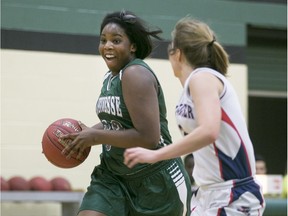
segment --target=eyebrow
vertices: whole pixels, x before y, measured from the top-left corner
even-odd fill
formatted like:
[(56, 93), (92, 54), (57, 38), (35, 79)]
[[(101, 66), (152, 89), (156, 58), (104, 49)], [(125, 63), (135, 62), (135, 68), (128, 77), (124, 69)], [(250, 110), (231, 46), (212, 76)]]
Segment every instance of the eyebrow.
[[(112, 34), (113, 37), (118, 37), (116, 36), (123, 37), (123, 35), (121, 34)], [(102, 33), (100, 36), (106, 36), (106, 35)]]

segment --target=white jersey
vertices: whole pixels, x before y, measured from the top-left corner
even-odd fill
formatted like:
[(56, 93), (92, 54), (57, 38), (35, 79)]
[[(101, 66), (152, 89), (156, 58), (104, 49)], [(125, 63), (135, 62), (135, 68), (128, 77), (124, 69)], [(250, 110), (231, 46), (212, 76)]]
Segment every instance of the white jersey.
[(197, 117), (194, 108), (193, 98), (191, 97), (189, 89), (189, 81), (194, 74), (199, 73), (209, 73), (214, 75), (220, 79), (224, 86), (223, 91), (220, 96), (222, 118), (221, 116), (221, 126), (219, 135), (216, 141), (194, 152), (193, 152), (195, 164), (193, 172), (193, 176), (197, 185), (201, 186), (224, 182), (224, 181), (242, 179), (255, 175), (255, 162), (253, 146), (248, 133), (246, 123), (241, 110), (236, 93), (227, 79), (220, 73), (212, 69), (203, 67), (194, 70), (186, 81), (182, 94), (176, 108), (176, 117), (178, 125), (183, 135), (187, 135), (197, 127), (196, 122)]

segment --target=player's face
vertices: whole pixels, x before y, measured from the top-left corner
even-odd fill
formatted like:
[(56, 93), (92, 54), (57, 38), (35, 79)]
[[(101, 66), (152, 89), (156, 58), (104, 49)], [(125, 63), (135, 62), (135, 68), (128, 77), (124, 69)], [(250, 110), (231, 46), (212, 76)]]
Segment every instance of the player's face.
[(168, 48), (168, 54), (169, 60), (171, 64), (175, 77), (179, 77), (180, 75), (180, 70), (181, 72), (179, 65), (178, 57), (179, 53), (178, 54), (179, 50), (177, 49), (175, 49), (173, 43), (171, 43)]
[(133, 59), (135, 58), (135, 54), (136, 49), (135, 45), (131, 43), (128, 37), (124, 31), (118, 24), (112, 23), (108, 23), (103, 29), (101, 33), (99, 47), (99, 52), (105, 61), (108, 67), (113, 73), (113, 74), (117, 74), (125, 65)]
[(266, 167), (266, 163), (263, 161), (259, 161), (261, 160), (257, 161), (256, 162), (256, 174), (266, 174), (267, 170)]

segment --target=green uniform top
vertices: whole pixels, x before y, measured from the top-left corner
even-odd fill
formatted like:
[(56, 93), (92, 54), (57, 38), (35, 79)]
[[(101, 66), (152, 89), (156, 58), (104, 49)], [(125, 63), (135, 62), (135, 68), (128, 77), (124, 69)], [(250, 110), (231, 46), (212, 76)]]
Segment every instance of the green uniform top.
[[(139, 59), (135, 59), (130, 62), (122, 69), (118, 75), (112, 76), (111, 71), (107, 72), (104, 78), (103, 84), (99, 98), (96, 105), (96, 110), (97, 114), (103, 125), (105, 130), (123, 130), (133, 128), (133, 124), (124, 100), (123, 96), (121, 78), (127, 67), (131, 65), (140, 65), (148, 69), (155, 77), (157, 81), (158, 85), (158, 96), (160, 116), (161, 132), (161, 137), (159, 141), (158, 148), (159, 148), (171, 143), (171, 137), (168, 130), (168, 122), (166, 118), (166, 107), (163, 92), (159, 82), (157, 78), (152, 70), (143, 60)], [(149, 164), (139, 164), (131, 169), (129, 168), (123, 163), (124, 159), (123, 154), (126, 149), (112, 146), (108, 143), (103, 143), (102, 145), (101, 164), (105, 166), (110, 171), (117, 175), (123, 175), (135, 173), (145, 168)]]

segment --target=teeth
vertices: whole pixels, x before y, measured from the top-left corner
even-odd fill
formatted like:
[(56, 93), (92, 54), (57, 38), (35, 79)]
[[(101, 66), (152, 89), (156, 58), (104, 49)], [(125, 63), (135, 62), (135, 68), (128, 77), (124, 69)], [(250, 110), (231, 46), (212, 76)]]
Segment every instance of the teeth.
[(113, 58), (115, 56), (113, 55), (108, 54), (104, 56), (107, 58)]

